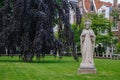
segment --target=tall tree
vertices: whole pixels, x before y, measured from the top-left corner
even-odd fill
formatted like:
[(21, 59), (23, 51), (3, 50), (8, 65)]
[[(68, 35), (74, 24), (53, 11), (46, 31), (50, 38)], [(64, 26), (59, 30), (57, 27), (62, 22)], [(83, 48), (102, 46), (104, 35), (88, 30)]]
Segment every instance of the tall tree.
[[(1, 27), (0, 37), (0, 42), (4, 44), (8, 49), (8, 50), (13, 51), (17, 47), (15, 46), (19, 47), (22, 55), (22, 59), (25, 61), (32, 61), (32, 59), (34, 55), (34, 53), (38, 55), (40, 58), (40, 55), (45, 56), (45, 54), (49, 54), (51, 50), (59, 50), (59, 53), (61, 53), (61, 47), (63, 47), (64, 42), (66, 42), (66, 45), (64, 46), (67, 46), (71, 44), (73, 45), (73, 50), (74, 52), (74, 35), (71, 30), (69, 20), (69, 2), (66, 0), (4, 0), (4, 4), (0, 9), (0, 23)], [(65, 41), (57, 40), (59, 41), (57, 41), (54, 36), (53, 33), (54, 21), (57, 19), (59, 19), (59, 23), (57, 24), (61, 24), (60, 23), (64, 25), (64, 29), (62, 29), (59, 31), (65, 36), (62, 36), (62, 40), (64, 39)], [(73, 55), (76, 60), (78, 60), (77, 55), (73, 52)], [(60, 27), (62, 27), (61, 25)], [(62, 30), (62, 32), (60, 31)]]

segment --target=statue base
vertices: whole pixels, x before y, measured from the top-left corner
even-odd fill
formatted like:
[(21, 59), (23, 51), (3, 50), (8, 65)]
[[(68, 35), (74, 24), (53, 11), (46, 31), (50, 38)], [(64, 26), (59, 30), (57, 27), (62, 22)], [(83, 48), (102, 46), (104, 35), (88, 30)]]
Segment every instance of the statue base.
[(88, 65), (84, 64), (81, 64), (80, 68), (78, 70), (78, 74), (96, 74), (96, 70), (97, 71), (94, 65), (90, 65), (86, 64)]

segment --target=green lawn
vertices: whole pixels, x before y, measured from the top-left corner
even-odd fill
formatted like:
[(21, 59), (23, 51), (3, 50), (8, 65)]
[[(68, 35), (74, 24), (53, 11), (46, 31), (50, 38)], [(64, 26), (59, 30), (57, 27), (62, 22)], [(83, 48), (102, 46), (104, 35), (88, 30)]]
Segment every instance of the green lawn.
[(74, 61), (72, 57), (62, 57), (64, 58), (60, 61), (54, 59), (53, 57), (49, 56), (45, 58), (45, 61), (38, 61), (34, 60), (34, 62), (30, 63), (23, 62), (18, 60), (18, 57), (14, 57), (13, 59), (9, 57), (0, 57), (0, 80), (120, 80), (120, 62), (119, 60), (101, 59), (95, 59), (95, 63), (97, 70), (97, 74), (85, 74), (79, 75), (77, 74), (77, 70), (81, 61), (81, 58), (79, 62)]

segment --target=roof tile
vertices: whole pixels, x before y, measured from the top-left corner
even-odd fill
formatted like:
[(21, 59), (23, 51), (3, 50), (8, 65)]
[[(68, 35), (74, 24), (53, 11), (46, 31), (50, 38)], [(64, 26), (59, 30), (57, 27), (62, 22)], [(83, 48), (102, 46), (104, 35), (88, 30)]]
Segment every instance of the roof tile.
[[(112, 3), (108, 2), (104, 2), (99, 0), (94, 0), (96, 8), (97, 8), (97, 10), (103, 5), (108, 6), (108, 7), (112, 6)], [(86, 10), (88, 10), (90, 9), (90, 0), (84, 0), (85, 5), (84, 3)]]

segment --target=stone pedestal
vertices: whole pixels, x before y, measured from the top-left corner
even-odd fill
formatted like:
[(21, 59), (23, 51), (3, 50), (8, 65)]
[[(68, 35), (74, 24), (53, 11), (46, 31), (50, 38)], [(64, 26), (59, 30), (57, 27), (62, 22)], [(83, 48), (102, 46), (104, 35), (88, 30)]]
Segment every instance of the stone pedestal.
[(80, 68), (78, 70), (78, 74), (96, 74), (96, 70), (97, 71), (94, 65), (87, 65), (81, 64)]
[(81, 49), (82, 59), (82, 63), (80, 64), (80, 68), (78, 69), (78, 73), (81, 74), (95, 74), (96, 73), (96, 69), (94, 65), (93, 55), (95, 46), (95, 41), (96, 37), (94, 33), (94, 31), (89, 27), (92, 25), (92, 21), (88, 19), (87, 19), (84, 24), (85, 24), (85, 28), (82, 32), (80, 38), (81, 42), (80, 46), (81, 44)]
[(94, 68), (82, 68), (78, 69), (78, 74), (96, 74), (96, 69)]

